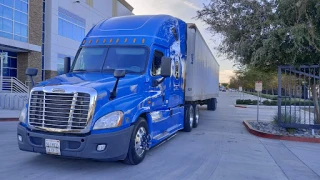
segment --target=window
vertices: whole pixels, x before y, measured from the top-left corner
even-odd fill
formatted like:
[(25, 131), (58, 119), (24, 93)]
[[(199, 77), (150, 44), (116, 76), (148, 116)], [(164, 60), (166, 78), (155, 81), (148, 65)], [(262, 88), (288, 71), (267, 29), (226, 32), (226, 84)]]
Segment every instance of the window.
[(78, 41), (82, 41), (85, 35), (85, 20), (78, 16), (61, 8), (59, 8), (58, 28), (58, 34), (61, 36), (65, 37)]
[(16, 53), (0, 51), (0, 55), (4, 56), (7, 58), (3, 58), (3, 76), (17, 77), (17, 55)]
[(101, 67), (103, 66), (104, 60), (105, 57), (108, 50), (106, 47), (103, 47), (99, 48), (82, 48), (79, 53), (76, 60), (76, 63), (74, 64), (73, 71), (101, 71)]
[(144, 72), (146, 66), (148, 54), (147, 49), (142, 47), (110, 47), (103, 68), (104, 72), (112, 72), (116, 69), (122, 69), (126, 70), (126, 73), (133, 74), (140, 74)]
[(152, 76), (157, 76), (161, 74), (161, 58), (163, 57), (163, 53), (159, 51), (156, 51), (155, 50), (153, 59), (152, 64)]
[[(59, 54), (58, 53), (57, 66), (57, 74), (59, 75), (64, 74), (64, 58), (68, 56), (67, 55)], [(71, 57), (71, 65), (73, 61), (73, 57)]]
[(79, 52), (74, 63), (73, 64), (72, 71), (99, 71), (103, 70), (104, 73), (113, 73), (115, 69), (122, 69), (126, 70), (126, 73), (131, 74), (140, 74), (145, 72), (146, 65), (148, 56), (148, 50), (143, 47), (96, 47), (92, 48), (88, 47), (83, 47)]
[(28, 41), (28, 0), (0, 0), (0, 36), (5, 38), (14, 39), (19, 41), (26, 42)]

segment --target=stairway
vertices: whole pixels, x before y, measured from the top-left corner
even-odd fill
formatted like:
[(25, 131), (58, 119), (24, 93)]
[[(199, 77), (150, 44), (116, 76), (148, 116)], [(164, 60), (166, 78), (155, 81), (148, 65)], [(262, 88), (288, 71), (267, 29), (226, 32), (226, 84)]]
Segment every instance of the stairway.
[(29, 90), (28, 86), (27, 86), (16, 78), (14, 77), (8, 77), (4, 76), (0, 81), (0, 109), (13, 110), (20, 110), (25, 106), (28, 101)]

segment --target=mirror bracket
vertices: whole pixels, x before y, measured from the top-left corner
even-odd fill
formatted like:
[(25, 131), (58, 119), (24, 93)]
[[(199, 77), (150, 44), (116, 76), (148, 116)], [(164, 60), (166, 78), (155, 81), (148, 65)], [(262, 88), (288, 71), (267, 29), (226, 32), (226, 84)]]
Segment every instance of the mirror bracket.
[(114, 76), (116, 79), (116, 81), (114, 86), (112, 92), (110, 92), (110, 100), (113, 100), (116, 96), (117, 89), (118, 83), (120, 79), (120, 78), (124, 78), (126, 73), (125, 70), (120, 70), (116, 69), (114, 72)]
[(155, 79), (152, 83), (152, 87), (155, 87), (162, 83), (166, 78), (167, 77), (162, 77), (160, 81), (156, 80)]

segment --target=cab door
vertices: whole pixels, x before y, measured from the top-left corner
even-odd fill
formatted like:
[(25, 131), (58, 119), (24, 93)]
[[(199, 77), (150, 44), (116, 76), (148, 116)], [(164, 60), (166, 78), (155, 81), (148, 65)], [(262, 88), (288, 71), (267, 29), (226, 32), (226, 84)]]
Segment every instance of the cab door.
[(152, 136), (156, 140), (160, 140), (165, 137), (169, 135), (173, 131), (177, 124), (177, 118), (172, 114), (175, 112), (171, 103), (170, 102), (170, 98), (173, 94), (172, 95), (173, 82), (172, 80), (173, 76), (165, 78), (163, 82), (159, 83), (163, 78), (161, 75), (161, 61), (162, 57), (166, 55), (166, 49), (161, 47), (155, 46), (152, 51), (152, 61), (150, 67), (150, 89), (151, 109), (153, 113), (158, 113), (159, 116), (157, 120), (152, 118)]

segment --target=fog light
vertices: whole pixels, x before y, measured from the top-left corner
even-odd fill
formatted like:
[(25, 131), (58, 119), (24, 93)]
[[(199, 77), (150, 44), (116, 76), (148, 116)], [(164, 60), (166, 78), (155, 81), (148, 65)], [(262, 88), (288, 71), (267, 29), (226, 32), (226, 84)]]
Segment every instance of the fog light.
[(105, 144), (101, 144), (97, 146), (97, 151), (104, 151), (106, 147), (106, 145)]
[(21, 135), (18, 135), (18, 139), (21, 143), (23, 140), (23, 139)]

